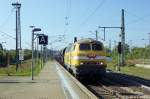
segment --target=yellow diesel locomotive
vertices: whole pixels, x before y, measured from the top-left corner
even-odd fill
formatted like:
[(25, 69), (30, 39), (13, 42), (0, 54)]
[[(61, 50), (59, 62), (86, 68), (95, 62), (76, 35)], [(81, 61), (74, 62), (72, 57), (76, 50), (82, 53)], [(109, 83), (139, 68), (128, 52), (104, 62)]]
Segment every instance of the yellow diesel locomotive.
[(105, 74), (106, 72), (106, 66), (107, 68), (106, 59), (106, 50), (105, 52), (103, 44), (102, 42), (91, 39), (81, 39), (83, 40), (79, 40), (65, 48), (65, 50), (63, 54), (63, 61), (66, 68), (77, 77), (97, 77), (97, 76), (99, 77)]

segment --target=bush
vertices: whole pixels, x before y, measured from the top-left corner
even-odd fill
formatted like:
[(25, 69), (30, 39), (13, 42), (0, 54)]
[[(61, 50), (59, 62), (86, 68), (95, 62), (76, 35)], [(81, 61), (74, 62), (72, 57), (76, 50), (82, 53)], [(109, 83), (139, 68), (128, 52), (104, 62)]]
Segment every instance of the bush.
[(126, 62), (127, 66), (135, 66), (136, 62), (135, 64), (135, 61), (131, 60), (129, 60)]

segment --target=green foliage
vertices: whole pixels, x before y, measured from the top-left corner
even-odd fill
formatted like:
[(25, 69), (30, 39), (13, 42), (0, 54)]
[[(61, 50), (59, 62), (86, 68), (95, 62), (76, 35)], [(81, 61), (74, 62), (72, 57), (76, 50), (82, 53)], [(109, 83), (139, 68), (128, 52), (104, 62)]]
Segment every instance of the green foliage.
[[(150, 57), (150, 47), (148, 46), (144, 48), (142, 47), (135, 47), (131, 49), (130, 49), (129, 45), (125, 44), (125, 55), (126, 59), (149, 59)], [(112, 51), (111, 56), (114, 58), (112, 59), (117, 59), (118, 57), (117, 47), (115, 47)]]
[(32, 55), (32, 51), (27, 49), (25, 49), (24, 52), (24, 58), (25, 60), (30, 59), (31, 59)]
[[(0, 75), (16, 76), (30, 76), (31, 74), (31, 60), (26, 60), (28, 61), (24, 61), (20, 66), (19, 64), (19, 68), (17, 72), (16, 71), (16, 67), (17, 66), (13, 65), (8, 66), (10, 67), (0, 68)], [(41, 67), (41, 61), (39, 60), (38, 59), (35, 63), (34, 70), (34, 74), (35, 76), (39, 74), (42, 68)]]
[[(9, 56), (9, 60), (10, 64), (15, 64), (16, 62), (16, 51), (14, 50), (0, 50), (0, 67), (3, 66), (3, 67), (7, 65), (7, 60)], [(32, 52), (33, 51), (26, 49), (24, 51), (24, 60), (32, 59), (31, 58)], [(8, 56), (5, 54), (8, 53)]]
[(2, 50), (0, 50), (0, 66), (4, 66), (2, 67), (6, 66), (6, 53)]
[(128, 55), (128, 57), (126, 58), (131, 59), (149, 59), (150, 57), (150, 48), (148, 47), (142, 48), (138, 47), (134, 47)]
[(10, 50), (8, 51), (9, 55), (10, 64), (15, 64), (15, 60), (16, 52), (15, 50)]
[[(131, 49), (130, 50), (129, 45), (126, 45), (125, 48), (125, 52), (126, 66), (122, 66), (121, 69), (121, 71), (119, 72), (131, 75), (133, 75), (145, 78), (150, 79), (150, 71), (149, 73), (150, 69), (141, 68), (137, 67), (135, 67), (135, 64), (140, 63), (144, 64), (148, 63), (149, 65), (149, 61), (148, 61), (150, 58), (150, 48), (149, 46), (145, 47), (135, 47)], [(119, 57), (119, 55), (116, 48), (117, 48), (117, 47), (113, 49), (111, 55), (111, 56), (113, 60), (112, 62), (108, 63), (108, 67), (107, 68), (112, 70), (115, 71), (116, 71), (116, 66), (118, 66), (117, 64), (119, 59), (118, 55)]]
[[(150, 69), (140, 68), (142, 67), (129, 66), (125, 66), (120, 68), (121, 71), (119, 72), (124, 73), (130, 75), (132, 75), (140, 77), (147, 79), (150, 79), (150, 75), (149, 77), (150, 73), (150, 71), (149, 73)], [(116, 66), (114, 64), (110, 63), (109, 63), (107, 68), (112, 70), (115, 71), (116, 71)]]

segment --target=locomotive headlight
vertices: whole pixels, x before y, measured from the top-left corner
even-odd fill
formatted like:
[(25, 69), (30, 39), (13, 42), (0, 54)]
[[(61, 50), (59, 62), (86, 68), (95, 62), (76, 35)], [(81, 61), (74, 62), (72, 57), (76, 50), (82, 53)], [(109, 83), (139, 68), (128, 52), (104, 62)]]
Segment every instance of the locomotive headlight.
[(73, 56), (72, 59), (77, 60), (88, 60), (90, 59), (86, 56)]
[(100, 65), (103, 65), (105, 63), (101, 62), (100, 61)]
[(85, 63), (81, 62), (80, 65), (83, 65)]
[(79, 56), (73, 56), (72, 59), (77, 60), (79, 59)]

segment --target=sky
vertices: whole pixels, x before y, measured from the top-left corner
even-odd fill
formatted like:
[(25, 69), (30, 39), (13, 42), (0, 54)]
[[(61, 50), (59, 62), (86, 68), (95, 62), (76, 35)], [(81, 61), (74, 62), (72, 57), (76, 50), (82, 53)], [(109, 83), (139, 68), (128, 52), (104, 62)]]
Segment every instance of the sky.
[[(149, 28), (150, 20), (150, 12), (149, 8), (150, 0), (19, 0), (21, 4), (21, 26), (22, 48), (24, 49), (28, 48), (29, 50), (31, 47), (31, 30), (32, 30), (29, 26), (33, 25), (43, 30), (39, 33), (45, 34), (49, 36), (49, 41), (48, 48), (60, 49), (66, 46), (70, 43), (72, 43), (75, 36), (79, 39), (84, 38), (95, 38), (95, 31), (98, 30), (98, 39), (103, 42), (108, 47), (110, 39), (111, 40), (112, 48), (116, 42), (120, 40), (119, 36), (120, 32), (120, 29), (106, 29), (106, 41), (103, 41), (103, 30), (98, 28), (100, 26), (121, 26), (121, 10), (124, 9), (125, 11), (125, 34), (126, 38), (125, 42), (133, 47), (134, 46), (144, 47), (144, 46), (149, 44), (149, 38), (148, 33), (150, 33), (150, 26)], [(0, 37), (1, 41), (0, 43), (4, 42), (3, 47), (7, 49), (15, 49), (15, 8), (10, 4), (17, 2), (18, 0), (0, 0)]]

